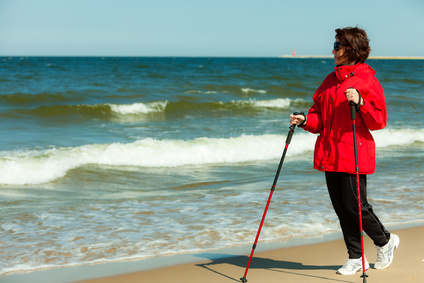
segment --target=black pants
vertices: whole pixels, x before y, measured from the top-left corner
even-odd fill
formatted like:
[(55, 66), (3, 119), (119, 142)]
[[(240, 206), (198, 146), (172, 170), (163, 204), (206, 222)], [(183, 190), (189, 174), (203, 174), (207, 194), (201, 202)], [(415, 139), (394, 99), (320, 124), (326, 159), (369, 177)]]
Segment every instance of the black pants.
[[(361, 247), (358, 207), (357, 190), (356, 175), (340, 172), (325, 172), (326, 180), (329, 193), (333, 207), (339, 219), (344, 238), (345, 243), (348, 250), (349, 258), (360, 258), (362, 254)], [(390, 237), (390, 233), (385, 228), (373, 211), (372, 207), (367, 200), (367, 175), (360, 175), (360, 190), (362, 210), (362, 218), (363, 230), (373, 241), (376, 246), (384, 246), (388, 241)]]

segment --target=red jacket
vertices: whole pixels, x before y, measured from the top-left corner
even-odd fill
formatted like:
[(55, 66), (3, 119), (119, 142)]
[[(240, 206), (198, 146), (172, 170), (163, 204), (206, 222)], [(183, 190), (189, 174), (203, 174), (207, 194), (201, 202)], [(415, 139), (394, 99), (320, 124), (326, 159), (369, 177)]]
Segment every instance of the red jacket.
[(335, 72), (329, 74), (315, 93), (313, 97), (314, 104), (309, 110), (305, 130), (319, 135), (315, 144), (314, 157), (314, 168), (323, 171), (355, 173), (355, 166), (352, 123), (349, 103), (344, 93), (348, 88), (353, 87), (359, 91), (365, 104), (360, 107), (360, 112), (356, 114), (356, 126), (359, 170), (360, 174), (372, 174), (375, 170), (375, 143), (370, 131), (385, 128), (387, 119), (386, 107), (383, 89), (375, 76), (375, 71), (368, 65), (362, 62), (352, 66), (335, 66)]

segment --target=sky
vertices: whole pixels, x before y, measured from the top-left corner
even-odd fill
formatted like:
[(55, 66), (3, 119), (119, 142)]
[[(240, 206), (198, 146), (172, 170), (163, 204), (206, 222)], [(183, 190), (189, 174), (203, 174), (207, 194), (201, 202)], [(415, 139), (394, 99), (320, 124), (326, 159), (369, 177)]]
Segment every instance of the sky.
[(206, 57), (274, 57), (291, 54), (294, 49), (297, 55), (331, 55), (336, 27), (357, 26), (366, 30), (370, 41), (373, 56), (424, 56), (424, 0), (359, 0), (355, 1), (301, 0), (111, 0), (0, 0), (0, 56), (173, 56)]

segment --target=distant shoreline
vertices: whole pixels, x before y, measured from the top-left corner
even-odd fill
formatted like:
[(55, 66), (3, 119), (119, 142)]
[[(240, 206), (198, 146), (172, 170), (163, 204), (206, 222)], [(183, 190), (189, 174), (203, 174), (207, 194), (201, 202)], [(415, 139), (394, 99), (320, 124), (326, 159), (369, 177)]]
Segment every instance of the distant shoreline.
[[(381, 59), (400, 60), (424, 60), (424, 56), (371, 56), (367, 58), (370, 59)], [(329, 55), (294, 55), (296, 56), (290, 55), (280, 55), (282, 56), (278, 56), (278, 58), (284, 58), (303, 59), (333, 59), (333, 56)]]

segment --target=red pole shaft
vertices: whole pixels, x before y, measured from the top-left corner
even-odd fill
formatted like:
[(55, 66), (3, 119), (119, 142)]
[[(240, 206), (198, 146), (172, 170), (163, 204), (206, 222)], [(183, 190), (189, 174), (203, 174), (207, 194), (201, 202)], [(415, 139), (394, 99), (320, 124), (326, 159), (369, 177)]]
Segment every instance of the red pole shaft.
[(356, 171), (357, 187), (358, 203), (359, 219), (359, 223), (361, 240), (361, 244), (362, 260), (363, 273), (365, 273), (365, 265), (364, 246), (363, 235), (362, 216), (362, 210), (360, 192), (359, 173), (360, 172)]
[(241, 279), (242, 282), (247, 282), (246, 276), (248, 272), (249, 267), (258, 241), (263, 224), (271, 201), (279, 176), (285, 157), (288, 147), (291, 141), (292, 136), (296, 125), (292, 125), (288, 134), (286, 140), (286, 144), (278, 167), (270, 193), (261, 221), (259, 227), (252, 249), (244, 275)]
[(357, 186), (358, 208), (359, 222), (360, 234), (361, 246), (362, 262), (362, 266), (363, 274), (361, 277), (363, 278), (363, 282), (366, 282), (365, 265), (364, 245), (363, 238), (362, 213), (361, 196), (360, 192), (359, 169), (358, 154), (357, 150), (356, 127), (356, 109), (355, 105), (351, 103), (351, 114), (353, 133), (354, 148), (355, 162), (355, 166), (356, 180)]
[(247, 273), (256, 247), (260, 234), (262, 228), (267, 212), (274, 190), (271, 190), (267, 203), (265, 209), (258, 231), (256, 236), (252, 250), (250, 256), (245, 272), (243, 278), (246, 278)]

